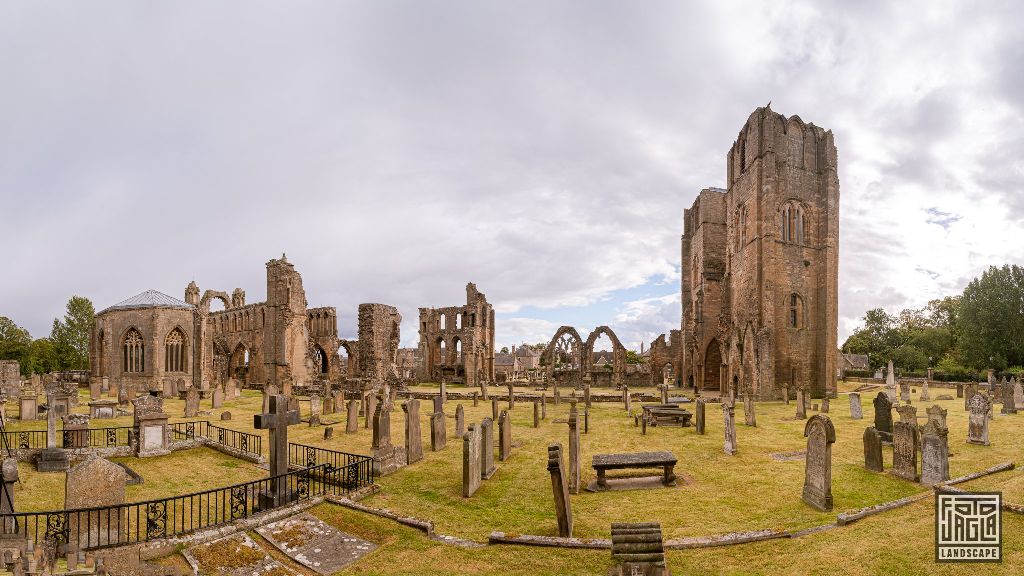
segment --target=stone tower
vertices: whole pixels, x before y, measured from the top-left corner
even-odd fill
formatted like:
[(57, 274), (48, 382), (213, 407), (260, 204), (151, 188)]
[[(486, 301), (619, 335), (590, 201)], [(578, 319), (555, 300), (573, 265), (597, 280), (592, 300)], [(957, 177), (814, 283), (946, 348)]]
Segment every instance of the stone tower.
[(815, 396), (834, 392), (836, 379), (839, 191), (836, 149), (831, 131), (805, 123), (797, 116), (788, 118), (765, 107), (753, 111), (727, 155), (727, 190), (707, 189), (701, 192), (691, 209), (685, 211), (682, 244), (683, 326), (687, 381), (707, 389), (749, 391), (762, 398), (775, 398), (782, 386), (806, 388)]
[(283, 394), (290, 395), (292, 383), (306, 383), (310, 378), (306, 364), (308, 336), (308, 328), (306, 322), (306, 311), (307, 303), (301, 277), (283, 254), (281, 259), (270, 260), (267, 264), (267, 299), (265, 305), (266, 317), (263, 332), (263, 348), (266, 383), (276, 385)]

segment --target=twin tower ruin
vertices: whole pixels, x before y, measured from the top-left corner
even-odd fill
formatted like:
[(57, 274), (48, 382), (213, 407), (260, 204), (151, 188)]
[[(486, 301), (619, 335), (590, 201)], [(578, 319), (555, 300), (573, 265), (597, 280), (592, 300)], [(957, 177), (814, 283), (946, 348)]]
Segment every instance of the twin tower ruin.
[(839, 195), (836, 148), (832, 132), (802, 121), (798, 116), (786, 117), (766, 107), (753, 111), (727, 154), (727, 189), (708, 188), (701, 191), (691, 207), (684, 212), (681, 291), (684, 380), (702, 390), (748, 392), (762, 398), (777, 398), (784, 389), (805, 388), (815, 396), (834, 393), (837, 374)]

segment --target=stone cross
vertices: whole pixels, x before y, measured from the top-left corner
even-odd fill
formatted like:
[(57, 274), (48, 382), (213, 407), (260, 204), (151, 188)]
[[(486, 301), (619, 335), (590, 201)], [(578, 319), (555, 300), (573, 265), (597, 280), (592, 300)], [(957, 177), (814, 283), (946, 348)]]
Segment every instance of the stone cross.
[(467, 433), (463, 437), (463, 489), (462, 493), (463, 497), (468, 498), (474, 494), (481, 484), (481, 435), (479, 429), (476, 424), (469, 424)]
[(884, 471), (882, 451), (882, 442), (881, 437), (874, 427), (866, 427), (863, 437), (865, 462), (865, 468), (870, 471), (879, 472)]
[(873, 402), (874, 408), (874, 427), (884, 442), (888, 442), (892, 440), (892, 404), (887, 393), (883, 392), (879, 392)]
[(991, 401), (983, 394), (977, 393), (968, 401), (969, 415), (968, 435), (967, 442), (972, 444), (989, 445), (989, 429), (988, 414), (991, 410)]
[(805, 480), (802, 497), (805, 502), (817, 510), (825, 512), (831, 511), (833, 506), (833, 499), (831, 491), (831, 445), (836, 441), (835, 430), (829, 418), (821, 413), (812, 417), (806, 422), (804, 435), (807, 439), (807, 447), (805, 461)]
[(558, 533), (560, 537), (572, 537), (573, 521), (570, 497), (566, 478), (564, 461), (561, 444), (555, 443), (548, 446), (548, 459), (547, 468), (550, 473), (558, 526)]
[(701, 435), (705, 435), (705, 416), (706, 400), (700, 397), (696, 399), (695, 408), (695, 429), (697, 434)]
[(743, 402), (744, 404), (745, 426), (757, 427), (755, 411), (754, 401), (750, 393), (748, 392), (744, 394)]
[(922, 428), (921, 449), (922, 464), (921, 479), (922, 484), (929, 486), (949, 480), (949, 464), (948, 431), (944, 426), (940, 427), (936, 421), (930, 419), (927, 424)]
[(891, 473), (896, 476), (916, 483), (920, 478), (917, 468), (917, 461), (919, 449), (917, 424), (901, 421), (893, 424), (893, 465)]
[(402, 404), (402, 408), (405, 415), (405, 430), (406, 460), (409, 465), (423, 459), (423, 451), (421, 431), (419, 411), (419, 400), (415, 398), (411, 398)]
[(854, 419), (862, 419), (863, 417), (861, 399), (860, 394), (856, 392), (849, 393), (850, 410), (851, 418)]
[(734, 411), (735, 406), (734, 401), (731, 397), (725, 397), (722, 401), (722, 405), (724, 421), (724, 440), (723, 449), (726, 454), (733, 455), (737, 454), (737, 448)]
[(269, 429), (269, 462), (271, 482), (270, 492), (261, 494), (261, 502), (272, 507), (276, 507), (287, 501), (287, 478), (276, 478), (288, 472), (288, 426), (300, 423), (298, 411), (287, 410), (288, 398), (283, 395), (274, 395), (269, 397), (268, 413), (254, 415), (254, 429)]

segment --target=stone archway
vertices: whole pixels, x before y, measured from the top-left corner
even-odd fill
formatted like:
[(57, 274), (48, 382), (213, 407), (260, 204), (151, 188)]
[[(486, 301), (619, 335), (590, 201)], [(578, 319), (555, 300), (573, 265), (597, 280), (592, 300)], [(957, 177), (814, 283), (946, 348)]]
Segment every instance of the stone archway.
[(612, 384), (617, 388), (621, 387), (622, 381), (625, 373), (626, 355), (625, 349), (613, 331), (607, 326), (599, 326), (589, 335), (584, 348), (583, 360), (584, 364), (583, 374), (589, 375), (592, 369), (593, 356), (595, 343), (600, 336), (605, 335), (611, 340), (613, 348), (612, 355), (613, 359), (612, 366)]
[(576, 329), (570, 326), (562, 326), (556, 332), (550, 341), (544, 353), (544, 357), (547, 361), (546, 375), (548, 383), (553, 383), (557, 366), (563, 366), (557, 372), (568, 373), (569, 377), (576, 382), (581, 381), (584, 368), (584, 342)]
[(707, 345), (704, 356), (703, 389), (708, 390), (721, 390), (721, 382), (722, 356), (720, 346), (717, 339), (713, 338)]

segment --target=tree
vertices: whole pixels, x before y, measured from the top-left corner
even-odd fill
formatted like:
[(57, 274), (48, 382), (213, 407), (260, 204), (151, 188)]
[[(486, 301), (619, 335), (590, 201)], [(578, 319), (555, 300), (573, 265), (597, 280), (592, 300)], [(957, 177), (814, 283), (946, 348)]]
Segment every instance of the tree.
[(24, 376), (32, 373), (27, 371), (31, 349), (32, 340), (28, 331), (17, 325), (10, 319), (6, 317), (0, 317), (0, 359), (7, 360), (17, 360), (20, 364), (20, 370)]
[(95, 314), (94, 306), (89, 299), (75, 295), (70, 298), (66, 306), (66, 313), (63, 320), (55, 319), (53, 325), (50, 338), (55, 349), (60, 369), (84, 370), (89, 368), (89, 340)]
[(500, 349), (499, 353), (505, 354), (509, 353), (509, 349), (507, 346), (504, 346)]
[(1024, 364), (1024, 267), (1005, 265), (999, 268), (992, 266), (979, 277), (971, 281), (963, 292), (956, 321), (956, 332), (963, 361), (967, 365), (977, 368), (990, 368), (1002, 369), (1008, 366)]
[(42, 374), (55, 371), (60, 369), (56, 348), (51, 340), (47, 338), (35, 339), (31, 344), (30, 353), (28, 361), (22, 368), (22, 372), (27, 376), (36, 373)]
[(644, 364), (646, 361), (646, 359), (635, 351), (631, 350), (626, 350), (626, 364)]
[(843, 350), (848, 353), (865, 354), (869, 357), (870, 365), (874, 370), (887, 364), (895, 349), (903, 343), (904, 339), (898, 327), (898, 318), (890, 315), (882, 308), (876, 308), (866, 312), (864, 318), (864, 326), (855, 330), (843, 345)]

